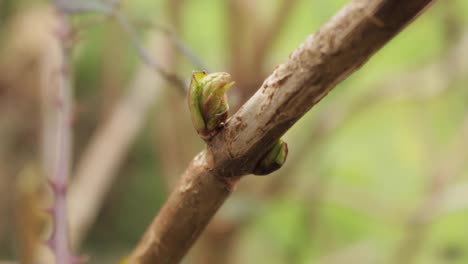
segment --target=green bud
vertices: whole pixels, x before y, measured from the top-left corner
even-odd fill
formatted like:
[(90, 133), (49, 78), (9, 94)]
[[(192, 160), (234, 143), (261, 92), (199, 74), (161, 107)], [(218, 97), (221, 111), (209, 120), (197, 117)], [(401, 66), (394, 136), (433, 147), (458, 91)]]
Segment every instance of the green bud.
[(222, 123), (226, 121), (229, 108), (226, 93), (229, 88), (235, 83), (231, 81), (230, 74), (222, 72), (206, 74), (205, 72), (193, 72), (190, 87), (188, 99), (189, 108), (191, 113), (192, 122), (197, 132), (203, 139), (207, 140), (213, 137), (217, 132)]
[(254, 175), (266, 175), (271, 173), (277, 170), (282, 167), (286, 160), (287, 159), (288, 151), (287, 143), (286, 143), (280, 139), (274, 145), (270, 151), (265, 154), (265, 155), (259, 162), (254, 170)]

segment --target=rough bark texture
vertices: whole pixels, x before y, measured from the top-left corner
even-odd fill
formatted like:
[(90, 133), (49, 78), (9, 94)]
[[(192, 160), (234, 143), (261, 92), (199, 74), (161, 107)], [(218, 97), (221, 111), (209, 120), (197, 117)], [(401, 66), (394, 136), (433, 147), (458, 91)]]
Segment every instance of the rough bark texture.
[(370, 1), (356, 0), (351, 2), (317, 32), (311, 36), (293, 53), (285, 64), (279, 66), (265, 81), (260, 89), (228, 122), (225, 127), (208, 145), (207, 150), (198, 155), (187, 169), (181, 180), (129, 259), (129, 263), (178, 263), (230, 193), (240, 176), (251, 173), (258, 161), (274, 142), (284, 134), (296, 121), (318, 102), (339, 82), (365, 63), (368, 59), (372, 55), (400, 31), (433, 1), (429, 0), (395, 0), (391, 1), (379, 0)]
[[(178, 254), (174, 254), (174, 250), (182, 252), (187, 252), (189, 248), (202, 231), (217, 210), (232, 191), (236, 181), (236, 178), (224, 178), (218, 177), (212, 173), (213, 165), (206, 156), (206, 152), (202, 152), (196, 156), (187, 169), (181, 180), (166, 204), (165, 210), (162, 210), (153, 223), (138, 247), (134, 253), (137, 259), (133, 259), (130, 263), (176, 263), (181, 259), (182, 255)], [(173, 234), (174, 230), (183, 233), (183, 236)]]

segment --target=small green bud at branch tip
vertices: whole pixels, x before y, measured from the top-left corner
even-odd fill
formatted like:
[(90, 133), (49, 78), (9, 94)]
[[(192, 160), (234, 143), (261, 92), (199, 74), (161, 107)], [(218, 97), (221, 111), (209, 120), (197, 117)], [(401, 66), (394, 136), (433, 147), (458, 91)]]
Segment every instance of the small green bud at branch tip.
[(233, 85), (230, 74), (222, 72), (206, 74), (205, 72), (193, 72), (189, 90), (188, 102), (191, 115), (192, 122), (198, 134), (205, 140), (211, 139), (218, 131), (222, 124), (226, 121), (229, 108), (226, 93), (229, 88)]

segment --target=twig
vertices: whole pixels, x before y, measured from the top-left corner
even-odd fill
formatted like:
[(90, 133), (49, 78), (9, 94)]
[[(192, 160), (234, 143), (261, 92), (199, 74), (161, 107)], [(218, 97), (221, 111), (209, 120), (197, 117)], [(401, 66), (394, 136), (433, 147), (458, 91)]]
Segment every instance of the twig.
[(64, 13), (70, 15), (76, 15), (90, 13), (97, 13), (112, 17), (114, 17), (119, 24), (130, 39), (138, 55), (142, 61), (168, 81), (176, 86), (182, 94), (186, 93), (187, 86), (184, 80), (183, 80), (176, 75), (165, 70), (149, 53), (143, 46), (137, 33), (123, 13), (116, 8), (120, 1), (107, 2), (96, 0), (53, 0), (54, 4)]
[(119, 1), (109, 2), (111, 1), (91, 0), (52, 0), (56, 8), (65, 14), (72, 15), (87, 13), (98, 13), (106, 15), (110, 15), (114, 13), (115, 8), (119, 3)]
[(51, 104), (50, 106), (46, 106), (55, 118), (44, 123), (51, 125), (48, 131), (50, 132), (49, 139), (43, 143), (45, 148), (50, 154), (49, 163), (45, 164), (54, 198), (53, 206), (50, 210), (53, 220), (53, 229), (48, 244), (55, 255), (56, 263), (77, 263), (77, 259), (73, 257), (70, 251), (68, 237), (66, 194), (70, 171), (71, 137), (70, 119), (71, 115), (71, 92), (67, 49), (66, 43), (69, 32), (69, 27), (67, 18), (58, 12), (59, 26), (55, 33), (60, 47), (59, 54), (55, 55), (58, 59), (56, 64), (51, 65), (45, 69), (44, 78), (45, 76), (44, 84), (49, 89), (53, 89), (48, 92), (50, 97), (45, 96), (46, 104)]
[[(232, 191), (241, 176), (251, 173), (258, 161), (275, 141), (282, 135), (303, 115), (326, 95), (338, 83), (364, 64), (369, 57), (389, 41), (430, 4), (432, 0), (419, 0), (367, 1), (357, 0), (351, 2), (315, 34), (310, 37), (294, 52), (286, 63), (278, 67), (272, 75), (266, 79), (259, 91), (230, 119), (223, 130), (211, 142), (206, 150), (196, 156), (187, 169), (178, 185), (169, 198), (130, 257), (130, 263), (176, 263), (180, 261), (215, 213)], [(375, 24), (376, 17), (381, 23)]]
[(119, 12), (114, 12), (114, 16), (124, 30), (129, 36), (131, 40), (134, 47), (138, 53), (143, 62), (158, 73), (164, 78), (168, 81), (173, 84), (178, 88), (181, 93), (185, 95), (186, 93), (187, 86), (184, 80), (181, 79), (176, 75), (165, 70), (161, 65), (157, 63), (142, 45), (137, 33), (129, 23), (125, 16)]
[(171, 27), (156, 23), (144, 23), (149, 26), (149, 27), (159, 31), (166, 35), (172, 42), (176, 50), (188, 60), (196, 70), (204, 70), (208, 72), (210, 71), (206, 64), (202, 60), (202, 59), (193, 52), (180, 38), (174, 31)]

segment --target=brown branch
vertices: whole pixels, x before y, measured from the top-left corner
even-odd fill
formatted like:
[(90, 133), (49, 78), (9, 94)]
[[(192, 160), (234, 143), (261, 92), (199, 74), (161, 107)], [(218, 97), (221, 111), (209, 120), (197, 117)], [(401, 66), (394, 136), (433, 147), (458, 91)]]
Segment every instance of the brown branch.
[(387, 43), (433, 1), (429, 0), (415, 0), (409, 1), (397, 0), (361, 1), (355, 0), (350, 3), (316, 33), (310, 37), (292, 54), (287, 62), (277, 68), (271, 76), (267, 78), (260, 89), (228, 122), (223, 130), (208, 145), (207, 149), (196, 156), (145, 235), (130, 257), (129, 263), (175, 263), (179, 262), (233, 189), (240, 177), (252, 172), (259, 159), (277, 139), (318, 102), (338, 83), (364, 64), (370, 56)]
[[(349, 104), (344, 104), (337, 102), (330, 105), (320, 112), (308, 138), (303, 140), (294, 152), (289, 153), (289, 161), (281, 170), (278, 175), (263, 188), (262, 192), (269, 196), (273, 196), (287, 186), (286, 181), (290, 181), (296, 167), (303, 162), (309, 152), (319, 144), (323, 143), (327, 136), (344, 125), (351, 119), (360, 113), (379, 103), (395, 100), (411, 100), (416, 101), (432, 99), (448, 91), (457, 82), (468, 74), (468, 30), (458, 37), (456, 42), (449, 45), (445, 55), (441, 58), (433, 62), (413, 70), (406, 69), (404, 72), (385, 78), (374, 83), (364, 90), (367, 92)], [(450, 71), (446, 71), (447, 65), (450, 65)]]

